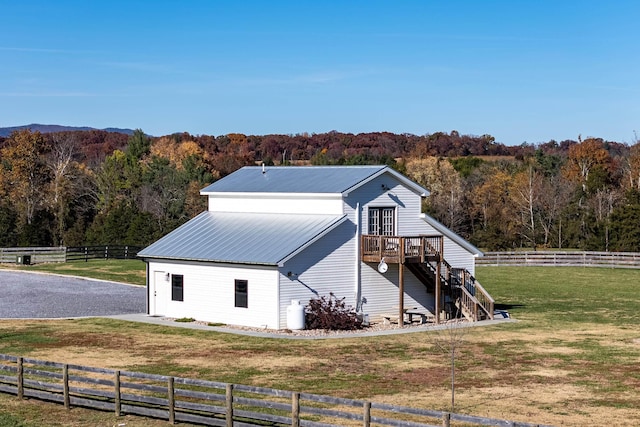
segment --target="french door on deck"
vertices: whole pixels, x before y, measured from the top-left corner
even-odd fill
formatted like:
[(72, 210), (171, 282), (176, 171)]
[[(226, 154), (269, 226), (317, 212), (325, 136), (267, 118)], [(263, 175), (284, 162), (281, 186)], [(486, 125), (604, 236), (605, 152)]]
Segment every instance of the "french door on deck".
[(369, 227), (368, 234), (373, 235), (378, 235), (391, 236), (395, 235), (395, 208), (391, 207), (370, 207), (368, 210), (368, 219)]

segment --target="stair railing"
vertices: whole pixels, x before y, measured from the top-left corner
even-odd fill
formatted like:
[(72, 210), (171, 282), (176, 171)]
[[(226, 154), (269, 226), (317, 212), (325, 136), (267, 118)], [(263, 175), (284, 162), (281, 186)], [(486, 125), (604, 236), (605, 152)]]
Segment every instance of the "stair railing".
[(463, 290), (470, 294), (478, 303), (481, 310), (485, 313), (488, 318), (493, 319), (494, 317), (494, 311), (495, 301), (474, 276), (466, 269), (453, 268), (452, 270), (452, 274), (458, 282)]
[[(495, 302), (491, 296), (469, 271), (463, 268), (452, 268), (447, 261), (443, 261), (446, 270), (451, 277), (450, 282), (451, 286), (458, 285), (463, 291), (462, 295), (468, 294), (466, 301), (470, 304), (467, 309), (475, 313), (475, 319), (479, 320), (480, 310), (490, 319), (493, 319), (493, 313)], [(465, 300), (460, 303), (466, 304)]]
[(469, 320), (474, 321), (478, 321), (478, 303), (476, 299), (464, 288), (460, 288), (460, 296), (458, 300), (459, 308), (462, 314)]

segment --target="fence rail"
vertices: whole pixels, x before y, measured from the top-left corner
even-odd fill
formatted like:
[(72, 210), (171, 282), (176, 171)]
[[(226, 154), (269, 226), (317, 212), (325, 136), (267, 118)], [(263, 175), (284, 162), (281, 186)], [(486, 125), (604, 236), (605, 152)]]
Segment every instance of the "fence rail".
[(557, 252), (543, 251), (521, 252), (487, 252), (481, 257), (476, 258), (476, 266), (569, 266), (592, 267), (629, 268), (640, 269), (640, 253), (634, 252), (595, 252), (589, 251)]
[(142, 248), (141, 246), (121, 245), (107, 245), (105, 246), (91, 246), (69, 247), (66, 248), (66, 262), (79, 261), (87, 261), (90, 259), (135, 259), (138, 253)]
[(282, 390), (201, 380), (66, 364), (0, 354), (0, 392), (15, 395), (20, 399), (28, 397), (61, 404), (68, 409), (74, 406), (113, 412), (118, 416), (126, 414), (146, 416), (166, 420), (171, 423), (182, 422), (213, 426), (253, 426), (258, 425), (319, 427), (364, 426), (376, 425), (404, 427), (428, 427), (464, 425), (531, 427), (541, 425), (436, 411)]
[(65, 262), (66, 251), (66, 247), (16, 247), (14, 248), (0, 248), (0, 263), (24, 264), (28, 264), (52, 262)]
[(25, 265), (43, 263), (59, 263), (79, 261), (87, 261), (91, 259), (135, 259), (142, 246), (120, 245), (103, 245), (101, 246), (59, 247), (28, 247), (0, 248), (0, 263), (23, 264)]

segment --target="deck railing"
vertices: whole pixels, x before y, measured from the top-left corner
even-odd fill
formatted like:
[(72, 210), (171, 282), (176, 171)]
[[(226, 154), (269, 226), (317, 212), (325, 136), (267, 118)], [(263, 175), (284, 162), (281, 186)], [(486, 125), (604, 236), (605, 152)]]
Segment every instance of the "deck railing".
[(407, 260), (415, 260), (421, 262), (441, 256), (442, 252), (443, 240), (442, 236), (393, 236), (371, 235), (362, 235), (362, 259), (366, 262), (379, 262), (384, 258), (386, 262), (398, 263)]
[(483, 317), (493, 319), (494, 313), (494, 300), (476, 279), (465, 269), (454, 268), (444, 259), (443, 249), (444, 241), (441, 235), (429, 236), (396, 236), (362, 235), (362, 260), (366, 262), (378, 262), (383, 259), (388, 263), (401, 263), (410, 262), (428, 264), (433, 274), (437, 274), (435, 268), (428, 263), (439, 262), (443, 264), (440, 280), (452, 287), (459, 286), (462, 290), (462, 295), (460, 301), (461, 305), (476, 321)]

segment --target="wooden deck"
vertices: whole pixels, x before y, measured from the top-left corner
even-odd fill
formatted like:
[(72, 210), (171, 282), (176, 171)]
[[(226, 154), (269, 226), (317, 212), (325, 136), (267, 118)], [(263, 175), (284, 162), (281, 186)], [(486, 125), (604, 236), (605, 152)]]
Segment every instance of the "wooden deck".
[(443, 252), (443, 237), (439, 235), (433, 236), (392, 236), (370, 235), (362, 235), (362, 260), (365, 262), (380, 262), (384, 257), (385, 263), (422, 263), (432, 261), (441, 261)]
[(440, 314), (444, 310), (443, 297), (445, 292), (454, 299), (455, 305), (466, 318), (473, 321), (489, 318), (493, 320), (494, 300), (475, 278), (465, 269), (453, 268), (444, 258), (444, 241), (442, 235), (398, 236), (362, 235), (361, 246), (362, 261), (373, 263), (400, 264), (399, 275), (398, 319), (403, 318), (405, 314), (404, 299), (404, 266), (408, 264), (415, 264), (409, 267), (420, 280), (427, 286), (431, 282), (435, 288), (435, 322), (439, 324)]

